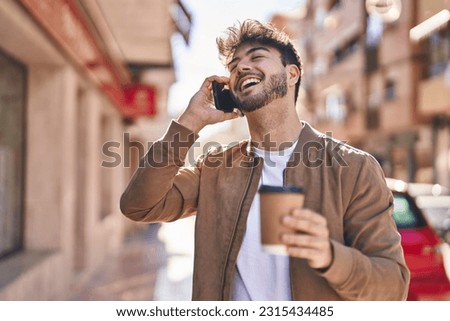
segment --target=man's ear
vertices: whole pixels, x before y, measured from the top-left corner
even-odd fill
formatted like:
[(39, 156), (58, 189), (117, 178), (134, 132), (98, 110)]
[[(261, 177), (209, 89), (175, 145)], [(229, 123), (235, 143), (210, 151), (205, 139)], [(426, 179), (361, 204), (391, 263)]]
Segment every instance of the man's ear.
[(301, 73), (301, 72), (298, 67), (294, 64), (290, 64), (287, 66), (288, 70), (288, 84), (291, 86), (295, 86), (295, 85), (299, 80)]

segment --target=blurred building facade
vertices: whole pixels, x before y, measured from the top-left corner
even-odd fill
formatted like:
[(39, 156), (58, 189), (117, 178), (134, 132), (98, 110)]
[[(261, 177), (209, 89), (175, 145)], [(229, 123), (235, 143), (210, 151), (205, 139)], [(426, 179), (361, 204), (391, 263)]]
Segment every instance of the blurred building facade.
[[(387, 175), (408, 181), (433, 182), (450, 186), (450, 134), (449, 130), (450, 110), (450, 26), (447, 18), (450, 0), (403, 0), (387, 1), (319, 0), (307, 2), (294, 12), (275, 15), (272, 20), (275, 25), (284, 26), (299, 46), (304, 65), (303, 86), (299, 107), (301, 116), (323, 132), (330, 132), (336, 138), (344, 140), (373, 154), (381, 163)], [(418, 26), (421, 36), (415, 39), (411, 30)], [(441, 19), (435, 19), (440, 13)]]
[[(104, 0), (1, 0), (0, 5), (0, 277), (0, 300), (36, 300), (65, 299), (70, 297), (74, 284), (86, 281), (99, 265), (119, 249), (132, 225), (120, 214), (119, 199), (134, 169), (138, 155), (132, 156), (129, 152), (130, 143), (123, 133), (129, 132), (129, 140), (151, 140), (160, 135), (159, 126), (154, 126), (152, 137), (141, 128), (167, 121), (167, 94), (170, 86), (175, 79), (170, 38), (175, 32), (179, 32), (188, 40), (190, 18), (179, 0), (136, 1)], [(136, 92), (136, 88), (142, 88), (155, 99), (143, 101), (144, 112), (137, 110), (139, 102), (126, 104), (127, 94)]]

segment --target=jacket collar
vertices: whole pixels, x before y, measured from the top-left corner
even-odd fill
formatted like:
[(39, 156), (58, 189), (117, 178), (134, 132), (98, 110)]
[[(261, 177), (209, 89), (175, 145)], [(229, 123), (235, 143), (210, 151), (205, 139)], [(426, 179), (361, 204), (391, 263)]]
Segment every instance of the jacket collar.
[[(302, 151), (305, 144), (313, 142), (318, 142), (322, 136), (324, 138), (324, 134), (321, 133), (313, 128), (309, 123), (305, 121), (301, 121), (303, 127), (300, 133), (298, 138), (298, 142), (295, 149), (294, 148), (294, 153), (298, 153)], [(245, 151), (244, 155), (251, 158), (256, 157), (255, 150), (249, 139), (244, 142), (244, 145), (241, 146), (242, 151)]]

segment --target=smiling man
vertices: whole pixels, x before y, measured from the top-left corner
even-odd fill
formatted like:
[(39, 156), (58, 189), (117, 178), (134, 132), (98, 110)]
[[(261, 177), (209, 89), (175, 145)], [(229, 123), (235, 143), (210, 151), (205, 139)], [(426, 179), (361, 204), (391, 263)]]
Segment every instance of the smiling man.
[[(196, 214), (196, 230), (193, 290), (193, 300), (401, 300), (406, 298), (409, 277), (400, 243), (400, 237), (391, 216), (393, 200), (378, 163), (368, 154), (327, 137), (300, 120), (295, 108), (301, 77), (301, 61), (296, 49), (286, 34), (254, 20), (247, 20), (237, 27), (230, 27), (225, 36), (217, 40), (219, 51), (230, 73), (229, 77), (212, 76), (206, 79), (199, 90), (191, 99), (184, 113), (170, 125), (165, 135), (151, 147), (121, 198), (121, 211), (132, 220), (144, 222), (168, 222)], [(198, 132), (207, 125), (238, 118), (238, 112), (225, 113), (214, 108), (211, 90), (213, 81), (228, 84), (237, 108), (248, 120), (250, 139), (227, 148), (211, 151), (199, 159), (195, 167), (184, 167), (183, 162), (188, 149), (198, 137)], [(282, 242), (286, 245), (289, 256), (272, 255), (264, 252), (260, 243), (259, 198), (257, 191), (261, 184), (279, 186), (301, 186), (305, 191), (304, 207), (295, 209), (284, 216), (282, 223), (293, 232), (282, 235)]]

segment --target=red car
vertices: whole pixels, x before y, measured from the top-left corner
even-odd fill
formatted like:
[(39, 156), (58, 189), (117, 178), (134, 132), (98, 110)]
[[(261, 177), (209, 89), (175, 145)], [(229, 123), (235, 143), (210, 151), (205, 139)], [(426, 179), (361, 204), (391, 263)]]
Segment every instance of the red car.
[(429, 225), (422, 212), (416, 204), (415, 200), (408, 192), (408, 184), (397, 180), (387, 179), (387, 182), (393, 193), (394, 197), (394, 209), (393, 216), (402, 237), (402, 244), (407, 265), (411, 273), (411, 279), (409, 291), (408, 300), (450, 300), (450, 246), (441, 240), (433, 228)]

